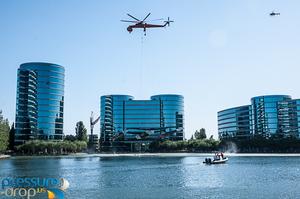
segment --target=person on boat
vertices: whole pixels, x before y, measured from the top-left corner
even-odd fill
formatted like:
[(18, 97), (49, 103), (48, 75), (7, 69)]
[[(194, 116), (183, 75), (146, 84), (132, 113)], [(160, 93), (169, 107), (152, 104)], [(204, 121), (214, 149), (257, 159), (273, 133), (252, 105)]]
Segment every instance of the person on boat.
[(220, 160), (220, 156), (218, 152), (216, 152), (214, 158), (216, 160)]
[(224, 159), (224, 155), (221, 151), (221, 155), (222, 159)]

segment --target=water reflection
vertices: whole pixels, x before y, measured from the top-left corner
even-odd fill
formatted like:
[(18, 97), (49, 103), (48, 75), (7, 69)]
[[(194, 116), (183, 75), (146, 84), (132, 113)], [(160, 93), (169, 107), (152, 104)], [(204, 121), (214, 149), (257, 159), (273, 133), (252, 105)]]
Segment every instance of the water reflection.
[(222, 171), (226, 165), (227, 164), (219, 165), (206, 165), (202, 163), (204, 158), (200, 157), (187, 157), (182, 159), (182, 163), (183, 171), (182, 175), (183, 175), (184, 186), (186, 187), (195, 188), (219, 188), (223, 186), (224, 184), (224, 174)]
[(161, 198), (250, 198), (279, 198), (279, 196), (286, 198), (296, 198), (300, 193), (300, 186), (298, 182), (300, 178), (299, 166), (300, 162), (300, 157), (231, 157), (228, 164), (220, 165), (204, 165), (203, 162), (204, 157), (118, 157), (104, 158), (100, 157), (72, 158), (63, 157), (59, 158), (39, 158), (14, 158), (0, 161), (0, 178), (7, 177), (46, 177), (65, 178), (70, 182), (70, 186), (66, 193), (68, 198), (139, 198), (155, 199)]
[(34, 158), (30, 159), (26, 158), (12, 158), (12, 159), (5, 161), (0, 161), (0, 163), (4, 163), (5, 164), (0, 164), (1, 166), (1, 171), (5, 171), (6, 172), (1, 172), (1, 176), (14, 177), (61, 177), (61, 171), (63, 168), (61, 161), (65, 160), (64, 159), (56, 158)]

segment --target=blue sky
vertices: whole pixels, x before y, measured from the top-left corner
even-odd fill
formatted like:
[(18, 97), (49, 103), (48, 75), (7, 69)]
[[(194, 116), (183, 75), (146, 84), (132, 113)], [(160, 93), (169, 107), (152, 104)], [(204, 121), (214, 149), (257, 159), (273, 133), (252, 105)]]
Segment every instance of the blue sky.
[[(65, 90), (65, 122), (64, 129), (66, 134), (73, 134), (76, 122), (82, 119), (87, 127), (91, 110), (99, 114), (100, 95), (109, 94), (131, 94), (137, 99), (147, 99), (152, 95), (166, 93), (175, 93), (185, 95), (185, 117), (186, 137), (189, 138), (194, 131), (202, 127), (207, 128), (207, 134), (217, 136), (217, 111), (231, 107), (249, 104), (251, 96), (270, 94), (288, 94), (295, 98), (300, 98), (299, 86), (300, 58), (300, 1), (284, 0), (200, 0), (177, 1), (173, 0), (130, 1), (70, 0), (29, 0), (25, 1), (3, 0), (0, 3), (0, 67), (1, 71), (0, 86), (0, 107), (3, 111), (4, 116), (13, 122), (15, 115), (16, 80), (17, 69), (21, 63), (35, 61), (44, 61), (63, 65), (66, 69)], [(126, 12), (142, 19), (148, 12), (152, 12), (150, 19), (171, 17), (175, 22), (167, 28), (149, 30), (144, 38), (141, 30), (135, 30), (130, 34), (125, 30), (128, 24), (120, 22), (120, 19), (128, 19)], [(277, 17), (267, 16), (273, 9), (282, 13)], [(96, 128), (99, 133), (99, 124)]]

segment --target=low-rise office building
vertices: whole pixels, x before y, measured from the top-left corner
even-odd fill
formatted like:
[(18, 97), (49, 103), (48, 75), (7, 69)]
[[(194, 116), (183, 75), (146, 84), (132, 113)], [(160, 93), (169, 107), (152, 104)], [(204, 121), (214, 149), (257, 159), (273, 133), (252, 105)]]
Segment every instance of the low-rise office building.
[(241, 137), (246, 138), (252, 134), (251, 115), (251, 107), (250, 105), (246, 105), (244, 106), (236, 107), (228, 109), (218, 112), (218, 128), (219, 136), (220, 138), (224, 138)]
[(261, 136), (266, 138), (273, 137), (293, 137), (300, 138), (300, 99), (292, 99), (291, 96), (285, 95), (268, 95), (266, 96), (259, 96), (251, 98), (251, 103), (252, 104), (223, 110), (218, 112), (218, 131), (220, 139), (236, 138), (245, 139), (250, 139), (255, 136)]
[(184, 136), (184, 103), (183, 96), (167, 94), (168, 95), (158, 95), (152, 96), (150, 100), (135, 100), (132, 96), (126, 95), (106, 95), (101, 97), (100, 124), (101, 128), (100, 145), (103, 150), (110, 150), (113, 148), (124, 147), (127, 151), (129, 146), (133, 151), (136, 146), (134, 145), (145, 146), (152, 142), (160, 139), (183, 140)]

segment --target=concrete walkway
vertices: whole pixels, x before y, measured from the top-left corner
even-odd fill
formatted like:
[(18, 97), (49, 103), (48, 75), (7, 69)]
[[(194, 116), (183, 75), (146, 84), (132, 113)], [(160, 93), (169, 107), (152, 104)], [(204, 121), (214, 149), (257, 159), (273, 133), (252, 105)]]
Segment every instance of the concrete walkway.
[(4, 159), (12, 157), (9, 155), (0, 155), (0, 159)]

